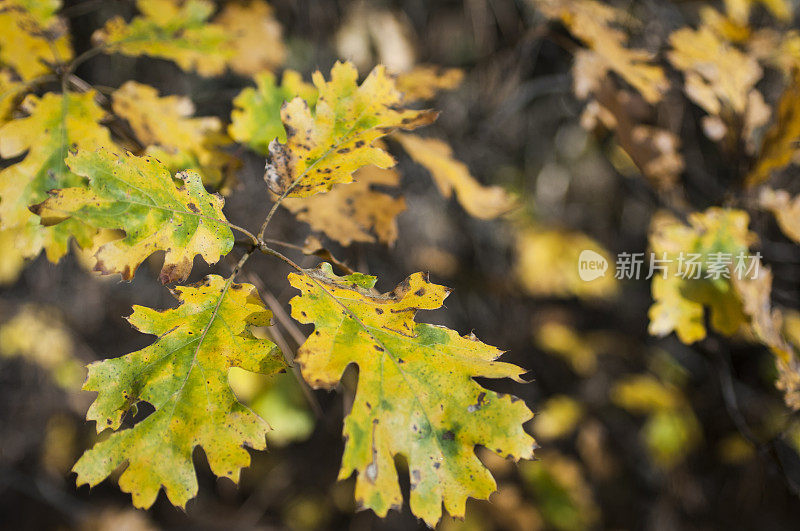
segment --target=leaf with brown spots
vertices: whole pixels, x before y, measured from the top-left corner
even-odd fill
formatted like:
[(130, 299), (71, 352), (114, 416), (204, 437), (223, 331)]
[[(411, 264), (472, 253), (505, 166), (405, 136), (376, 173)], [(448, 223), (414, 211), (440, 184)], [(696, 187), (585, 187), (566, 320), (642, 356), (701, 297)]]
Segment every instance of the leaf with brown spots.
[(394, 197), (372, 186), (395, 187), (399, 184), (399, 175), (393, 169), (381, 169), (374, 166), (367, 166), (357, 171), (352, 184), (337, 184), (330, 192), (307, 198), (290, 198), (283, 201), (282, 205), (294, 213), (296, 218), (307, 223), (316, 231), (323, 232), (330, 238), (346, 246), (354, 242), (372, 242), (379, 241), (388, 245), (393, 244), (397, 237), (397, 215), (405, 210), (405, 200), (401, 197)]
[(74, 219), (94, 228), (119, 229), (125, 231), (125, 237), (102, 245), (96, 253), (97, 262), (95, 269), (105, 274), (120, 273), (125, 280), (132, 279), (138, 266), (151, 254), (162, 250), (166, 252), (160, 279), (163, 283), (185, 280), (191, 271), (195, 255), (199, 254), (211, 265), (232, 249), (234, 238), (222, 211), (223, 199), (206, 191), (198, 174), (189, 170), (174, 177), (161, 163), (151, 157), (120, 156), (101, 150), (97, 152), (82, 151), (67, 158), (67, 165), (76, 174), (89, 179), (89, 188), (69, 188), (52, 191), (50, 198), (31, 209), (41, 217), (43, 225), (55, 225), (67, 219)]
[(353, 171), (371, 164), (383, 169), (395, 166), (395, 159), (374, 144), (377, 139), (399, 128), (410, 130), (431, 123), (437, 116), (436, 112), (404, 109), (402, 96), (383, 66), (376, 67), (361, 84), (357, 84), (358, 72), (352, 64), (337, 62), (331, 70), (331, 80), (327, 82), (319, 71), (313, 75), (313, 81), (319, 92), (314, 113), (304, 99), (296, 98), (282, 106), (281, 115), (287, 138), (285, 144), (275, 140), (270, 143), (264, 178), (273, 193), (290, 197), (305, 197), (330, 190), (335, 183), (351, 183)]
[(411, 481), (410, 504), (412, 512), (433, 527), (441, 517), (442, 503), (451, 516), (463, 516), (467, 497), (486, 498), (497, 488), (494, 479), (475, 454), (475, 445), (481, 445), (505, 457), (532, 458), (535, 442), (521, 426), (534, 415), (519, 399), (487, 390), (474, 381), (475, 377), (520, 379), (525, 370), (514, 365), (495, 361), (503, 352), (471, 336), (462, 336), (444, 327), (414, 322), (416, 310), (440, 308), (450, 289), (429, 282), (422, 273), (415, 273), (390, 293), (378, 294), (373, 288), (377, 278), (358, 273), (342, 277), (334, 275), (329, 264), (323, 263), (319, 269), (289, 274), (290, 283), (302, 293), (291, 300), (292, 316), (302, 323), (314, 323), (315, 330), (298, 350), (297, 361), (306, 380), (315, 388), (335, 388), (348, 364), (358, 364), (359, 378), (354, 404), (344, 423), (345, 448), (339, 476), (342, 480), (357, 471), (355, 494), (358, 503), (384, 517), (390, 508), (398, 509), (402, 501), (394, 459), (399, 453), (407, 459)]
[[(119, 357), (90, 364), (88, 377), (82, 389), (99, 393), (87, 412), (87, 419), (95, 422), (99, 433), (109, 428), (116, 431), (86, 452), (74, 466), (78, 484), (97, 485), (126, 462), (126, 468), (118, 479), (121, 490), (131, 493), (135, 507), (146, 508), (153, 504), (162, 485), (170, 502), (182, 507), (197, 493), (198, 487), (192, 460), (194, 447), (201, 446), (213, 473), (237, 482), (242, 468), (249, 465), (250, 457), (244, 446), (264, 451), (268, 424), (238, 401), (228, 383), (228, 372), (235, 367), (262, 374), (274, 374), (286, 368), (283, 359), (271, 341), (255, 338), (250, 328), (269, 325), (271, 314), (264, 306), (253, 285), (235, 283), (213, 274), (195, 287), (178, 286), (174, 292), (181, 303), (177, 308), (159, 311), (137, 305), (128, 320), (139, 331), (159, 337), (155, 342), (141, 350)], [(121, 429), (123, 417), (129, 416), (139, 402), (150, 403), (156, 410), (129, 429)]]

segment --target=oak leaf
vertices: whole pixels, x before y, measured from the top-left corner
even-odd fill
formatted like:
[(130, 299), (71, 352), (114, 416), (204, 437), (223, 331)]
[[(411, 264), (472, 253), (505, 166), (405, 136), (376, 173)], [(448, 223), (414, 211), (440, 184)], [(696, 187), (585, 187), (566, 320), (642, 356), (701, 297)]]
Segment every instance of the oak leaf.
[(500, 186), (483, 186), (471, 175), (467, 166), (453, 157), (452, 150), (444, 141), (433, 138), (425, 138), (414, 135), (396, 133), (391, 137), (399, 142), (411, 158), (428, 170), (442, 195), (447, 198), (455, 194), (459, 202), (471, 216), (481, 219), (492, 219), (508, 212), (515, 206), (515, 200)]
[(7, 65), (13, 68), (23, 80), (30, 80), (50, 73), (55, 65), (67, 63), (72, 57), (72, 50), (67, 33), (67, 28), (63, 21), (55, 14), (61, 6), (61, 0), (45, 0), (41, 1), (23, 0), (0, 0), (0, 65)]
[(120, 17), (115, 17), (94, 33), (93, 39), (97, 45), (102, 46), (110, 53), (118, 53), (131, 56), (147, 55), (174, 61), (182, 70), (195, 71), (202, 76), (213, 76), (223, 73), (227, 63), (235, 54), (231, 37), (223, 26), (207, 22), (215, 8), (213, 2), (206, 0), (137, 0), (136, 4), (142, 14), (127, 23)]
[(83, 186), (84, 179), (70, 171), (64, 161), (69, 149), (74, 148), (92, 150), (101, 147), (114, 149), (108, 130), (99, 123), (107, 115), (95, 102), (96, 92), (90, 91), (83, 94), (68, 93), (64, 95), (46, 93), (41, 98), (31, 95), (27, 96), (21, 106), (28, 116), (13, 120), (0, 127), (0, 158), (11, 158), (25, 155), (22, 160), (0, 171), (0, 229), (15, 229), (17, 233), (17, 247), (25, 257), (35, 257), (44, 247), (50, 260), (56, 262), (67, 252), (69, 239), (74, 236), (80, 246), (90, 245), (94, 230), (77, 220), (70, 220), (56, 227), (43, 227), (28, 207), (44, 200), (50, 189)]
[(463, 337), (444, 327), (415, 323), (414, 315), (418, 309), (439, 309), (450, 290), (427, 281), (422, 273), (413, 274), (393, 292), (381, 295), (373, 290), (376, 278), (358, 273), (344, 277), (334, 275), (329, 264), (325, 263), (318, 269), (289, 275), (290, 283), (302, 293), (291, 300), (292, 316), (302, 323), (313, 323), (316, 328), (299, 350), (296, 360), (306, 380), (314, 388), (333, 388), (350, 362), (359, 365), (359, 381), (353, 406), (344, 423), (345, 449), (339, 476), (342, 480), (357, 471), (355, 495), (358, 503), (384, 516), (390, 508), (398, 508), (402, 499), (393, 457), (401, 453), (407, 459), (411, 481), (410, 510), (433, 527), (440, 518), (442, 503), (452, 516), (463, 516), (467, 497), (486, 498), (495, 490), (495, 481), (473, 452), (477, 443), (499, 454), (517, 459), (533, 457), (534, 441), (521, 427), (533, 414), (520, 400), (488, 390), (475, 383), (474, 377), (509, 378), (519, 381), (524, 370), (514, 365), (495, 361), (503, 352), (470, 336)]
[(129, 80), (112, 94), (112, 106), (116, 115), (127, 120), (137, 138), (146, 149), (146, 153), (155, 157), (172, 172), (195, 170), (201, 175), (205, 184), (219, 188), (229, 187), (234, 180), (234, 174), (241, 162), (220, 148), (231, 142), (224, 132), (222, 122), (216, 117), (193, 117), (196, 108), (188, 97), (174, 95), (161, 97), (155, 88)]
[(195, 255), (199, 254), (211, 265), (232, 249), (234, 238), (222, 211), (224, 199), (206, 192), (199, 175), (191, 170), (173, 177), (163, 165), (152, 157), (137, 157), (128, 153), (120, 156), (101, 150), (96, 152), (81, 151), (68, 157), (67, 164), (75, 174), (88, 178), (89, 187), (60, 189), (51, 192), (51, 197), (33, 208), (46, 225), (57, 224), (67, 219), (76, 219), (94, 228), (121, 229), (126, 233), (124, 238), (102, 245), (96, 254), (97, 262), (95, 269), (105, 274), (120, 273), (125, 280), (132, 279), (138, 266), (153, 253), (164, 249), (166, 253), (159, 279), (164, 283), (185, 280), (190, 273)]
[(273, 11), (269, 4), (261, 0), (251, 0), (245, 3), (226, 3), (220, 14), (214, 19), (214, 23), (222, 27), (231, 38), (234, 54), (228, 63), (233, 71), (241, 75), (250, 76), (266, 70), (273, 70), (282, 64), (286, 55), (286, 49), (282, 40), (282, 28), (273, 15)]
[(402, 107), (402, 96), (383, 66), (377, 66), (359, 86), (357, 82), (358, 74), (353, 64), (337, 62), (331, 70), (331, 80), (327, 82), (319, 71), (313, 75), (313, 81), (320, 94), (313, 115), (307, 102), (297, 97), (282, 107), (281, 116), (288, 138), (284, 144), (276, 140), (270, 143), (265, 175), (265, 179), (272, 193), (289, 197), (305, 197), (329, 190), (334, 184), (351, 182), (353, 172), (362, 167), (371, 164), (384, 169), (394, 166), (395, 160), (387, 153), (374, 145), (375, 140), (399, 128), (409, 130), (431, 123), (438, 114), (431, 111), (408, 110)]
[(281, 116), (281, 107), (285, 102), (299, 96), (313, 108), (317, 98), (317, 89), (312, 85), (304, 82), (301, 75), (294, 70), (288, 69), (283, 72), (280, 86), (277, 84), (275, 75), (268, 71), (255, 76), (256, 87), (246, 87), (233, 100), (234, 109), (231, 113), (231, 123), (228, 129), (230, 136), (238, 142), (245, 144), (256, 152), (266, 155), (269, 151), (269, 143), (275, 139), (285, 143), (286, 136)]
[[(143, 349), (120, 357), (90, 364), (84, 390), (98, 392), (97, 397), (87, 412), (87, 419), (96, 422), (98, 433), (109, 428), (116, 431), (83, 454), (74, 467), (78, 484), (97, 485), (126, 462), (126, 467), (119, 479), (120, 490), (131, 493), (135, 507), (146, 508), (153, 504), (162, 485), (171, 503), (183, 507), (197, 492), (198, 487), (192, 460), (193, 448), (202, 446), (213, 474), (238, 481), (241, 469), (249, 465), (250, 457), (245, 446), (263, 451), (269, 425), (238, 401), (228, 383), (228, 372), (234, 367), (263, 374), (273, 374), (285, 368), (285, 363), (271, 341), (254, 337), (250, 328), (269, 325), (271, 314), (264, 306), (252, 285), (235, 283), (212, 274), (202, 283), (192, 287), (177, 286), (174, 293), (181, 303), (178, 307), (159, 311), (137, 305), (128, 320), (139, 331), (157, 336), (156, 341)], [(123, 419), (140, 401), (153, 405), (154, 412), (130, 428), (121, 429)]]
[(308, 223), (313, 230), (325, 233), (330, 238), (346, 246), (354, 242), (370, 242), (379, 241), (391, 246), (397, 238), (397, 225), (396, 218), (405, 208), (405, 201), (402, 197), (396, 198), (373, 187), (396, 187), (399, 183), (399, 175), (393, 169), (383, 169), (373, 166), (365, 166), (354, 173), (354, 183), (336, 185), (327, 193), (305, 198), (289, 198), (284, 200), (282, 205), (292, 212), (298, 220)]

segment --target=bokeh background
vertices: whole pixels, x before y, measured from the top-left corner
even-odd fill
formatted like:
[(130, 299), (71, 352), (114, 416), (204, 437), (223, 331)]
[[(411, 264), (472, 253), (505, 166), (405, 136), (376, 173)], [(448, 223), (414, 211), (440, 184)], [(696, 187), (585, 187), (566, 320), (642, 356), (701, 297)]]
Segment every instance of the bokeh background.
[[(446, 139), (479, 182), (502, 186), (519, 197), (520, 208), (505, 218), (489, 221), (469, 217), (455, 200), (442, 198), (427, 173), (393, 144), (408, 210), (399, 216), (399, 238), (393, 247), (360, 243), (345, 249), (327, 241), (334, 255), (359, 271), (379, 276), (378, 288), (386, 292), (414, 271), (429, 271), (433, 281), (455, 288), (444, 309), (419, 315), (421, 320), (445, 325), (508, 351), (504, 359), (527, 368), (530, 384), (488, 381), (483, 385), (519, 395), (538, 415), (528, 427), (540, 443), (539, 460), (516, 465), (479, 448), (478, 453), (496, 476), (500, 490), (489, 501), (470, 501), (465, 522), (445, 518), (440, 529), (578, 530), (583, 529), (798, 529), (800, 525), (800, 434), (774, 386), (771, 358), (762, 348), (710, 338), (688, 348), (672, 336), (660, 340), (647, 335), (650, 284), (644, 280), (610, 283), (598, 293), (570, 282), (579, 250), (598, 243), (611, 253), (646, 251), (649, 220), (661, 206), (647, 181), (631, 173), (607, 134), (586, 131), (579, 123), (584, 104), (572, 94), (570, 35), (522, 0), (271, 1), (288, 49), (286, 65), (308, 76), (315, 70), (328, 71), (336, 59), (352, 59), (364, 75), (378, 62), (402, 70), (421, 62), (464, 69), (463, 85), (431, 102), (442, 114), (426, 134)], [(304, 392), (291, 373), (272, 380), (234, 374), (238, 394), (277, 427), (268, 452), (255, 452), (239, 486), (213, 477), (200, 450), (195, 454), (201, 491), (185, 512), (170, 505), (162, 494), (151, 511), (135, 511), (111, 479), (92, 489), (75, 488), (70, 466), (94, 440), (94, 426), (82, 421), (92, 396), (79, 390), (85, 363), (130, 352), (151, 343), (123, 320), (135, 303), (163, 309), (175, 301), (156, 279), (161, 257), (153, 257), (130, 284), (96, 277), (85, 266), (86, 258), (74, 251), (56, 266), (40, 257), (0, 293), (0, 526), (7, 529), (423, 529), (406, 507), (383, 520), (353, 507), (353, 480), (336, 482), (342, 448), (341, 423), (358, 379), (352, 371), (337, 392)], [(232, 99), (249, 81), (234, 75), (209, 80), (186, 73), (165, 60), (100, 55), (78, 68), (77, 75), (99, 87), (117, 87), (129, 78), (157, 87), (161, 93), (187, 95), (196, 104), (196, 115), (229, 119)], [(694, 209), (724, 203), (731, 168), (695, 127), (688, 126), (684, 135), (685, 183)], [(695, 22), (701, 2), (644, 1), (615, 3), (642, 23), (633, 31), (636, 44), (654, 47), (676, 28)], [(753, 219), (764, 238), (761, 252), (776, 274), (775, 301), (795, 310), (800, 303), (800, 248), (787, 242), (766, 217)], [(243, 160), (238, 187), (226, 202), (227, 217), (236, 224), (256, 228), (271, 203), (262, 180), (264, 159), (234, 146), (230, 151)], [(134, 16), (133, 1), (67, 1), (64, 9), (77, 54), (89, 48), (91, 33), (113, 15)], [(256, 255), (242, 280), (254, 282), (273, 305), (285, 308), (294, 293), (285, 280), (289, 270), (279, 261)], [(702, 113), (677, 92), (663, 101), (658, 112), (665, 123), (680, 115), (689, 124)], [(272, 228), (273, 236), (302, 245), (310, 230), (282, 209)], [(306, 328), (278, 323), (276, 330), (292, 351)], [(211, 269), (197, 261), (190, 282), (213, 270), (228, 273), (230, 261)], [(776, 79), (764, 78), (763, 92), (773, 102), (781, 89)], [(320, 261), (291, 250), (290, 255), (306, 267)]]

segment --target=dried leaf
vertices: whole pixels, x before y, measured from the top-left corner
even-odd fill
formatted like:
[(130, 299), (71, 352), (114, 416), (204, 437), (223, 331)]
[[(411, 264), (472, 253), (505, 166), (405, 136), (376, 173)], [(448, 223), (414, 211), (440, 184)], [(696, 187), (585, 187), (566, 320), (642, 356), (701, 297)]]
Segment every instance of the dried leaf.
[(306, 380), (315, 388), (334, 388), (350, 362), (359, 366), (359, 380), (355, 400), (344, 426), (346, 445), (339, 477), (343, 479), (358, 471), (355, 494), (358, 503), (383, 516), (402, 502), (394, 458), (399, 453), (407, 458), (411, 480), (410, 504), (412, 512), (433, 527), (441, 517), (442, 502), (451, 516), (464, 516), (466, 497), (487, 498), (495, 488), (495, 481), (474, 454), (474, 445), (480, 444), (504, 457), (531, 458), (535, 441), (522, 430), (522, 424), (533, 416), (522, 401), (487, 390), (476, 383), (473, 377), (510, 378), (518, 381), (523, 370), (513, 365), (494, 361), (502, 352), (470, 336), (462, 337), (446, 328), (413, 322), (416, 310), (440, 308), (450, 290), (428, 282), (420, 272), (412, 275), (393, 292), (379, 296), (373, 289), (376, 278), (358, 273), (345, 277), (335, 276), (327, 263), (319, 269), (289, 275), (290, 283), (303, 294), (291, 300), (293, 318), (303, 323), (314, 323), (316, 330), (300, 348), (296, 359)]
[(151, 157), (119, 156), (101, 150), (97, 152), (82, 151), (67, 158), (68, 167), (75, 173), (89, 179), (89, 188), (69, 188), (53, 191), (50, 198), (34, 208), (44, 224), (57, 224), (68, 218), (74, 218), (94, 228), (119, 229), (125, 231), (125, 238), (102, 245), (96, 254), (97, 262), (95, 268), (105, 274), (120, 273), (125, 280), (132, 279), (138, 266), (152, 253), (162, 250), (167, 252), (159, 279), (164, 283), (185, 280), (190, 273), (195, 255), (199, 254), (211, 265), (232, 249), (234, 238), (222, 211), (224, 202), (221, 197), (207, 193), (198, 174), (188, 171), (173, 177), (161, 163)]
[[(181, 304), (176, 308), (159, 311), (137, 305), (128, 320), (138, 331), (159, 337), (151, 346), (124, 356), (90, 364), (88, 377), (83, 389), (99, 393), (87, 414), (87, 419), (96, 422), (98, 433), (108, 428), (116, 431), (86, 452), (74, 466), (78, 484), (97, 485), (126, 462), (127, 466), (119, 479), (120, 490), (131, 493), (135, 507), (148, 508), (153, 504), (162, 485), (171, 503), (183, 507), (197, 492), (198, 487), (191, 454), (196, 446), (202, 447), (214, 475), (238, 481), (242, 467), (249, 466), (250, 458), (245, 446), (263, 451), (269, 425), (237, 400), (228, 383), (228, 372), (234, 367), (263, 374), (274, 374), (286, 366), (272, 342), (254, 337), (250, 327), (269, 325), (271, 314), (264, 306), (252, 284), (238, 284), (213, 274), (196, 287), (177, 286), (175, 294)], [(120, 430), (123, 418), (138, 402), (147, 402), (155, 408), (154, 412), (131, 428)]]

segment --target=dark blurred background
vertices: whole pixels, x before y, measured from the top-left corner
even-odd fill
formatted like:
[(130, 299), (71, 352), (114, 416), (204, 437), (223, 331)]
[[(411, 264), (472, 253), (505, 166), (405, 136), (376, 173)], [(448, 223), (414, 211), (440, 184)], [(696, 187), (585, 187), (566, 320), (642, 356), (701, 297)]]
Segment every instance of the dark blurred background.
[[(316, 68), (327, 74), (336, 58), (354, 58), (363, 74), (379, 61), (403, 68), (420, 62), (464, 69), (464, 84), (431, 103), (443, 113), (427, 134), (447, 140), (481, 183), (499, 185), (520, 196), (521, 209), (509, 218), (486, 222), (469, 217), (455, 200), (441, 198), (427, 173), (396, 148), (408, 208), (399, 218), (399, 239), (391, 249), (380, 245), (330, 246), (333, 254), (361, 272), (378, 275), (380, 291), (388, 291), (414, 271), (430, 271), (432, 281), (455, 288), (444, 309), (419, 315), (420, 320), (442, 324), (508, 351), (504, 359), (529, 369), (530, 384), (487, 381), (484, 386), (517, 394), (541, 417), (529, 427), (541, 444), (540, 460), (518, 466), (479, 449), (479, 454), (495, 473), (499, 489), (490, 502), (470, 501), (465, 522), (444, 518), (441, 529), (786, 529), (800, 529), (800, 436), (771, 381), (770, 357), (763, 349), (743, 344), (730, 348), (713, 336), (689, 348), (672, 336), (659, 340), (647, 334), (650, 285), (643, 280), (619, 284), (614, 295), (596, 297), (525, 289), (518, 266), (525, 230), (554, 230), (569, 245), (567, 229), (588, 235), (612, 253), (645, 251), (649, 220), (660, 205), (644, 179), (623, 175), (609, 160), (609, 139), (583, 131), (579, 122), (582, 105), (571, 93), (571, 55), (559, 42), (570, 38), (565, 30), (540, 16), (531, 3), (509, 0), (347, 2), (273, 0), (274, 14), (282, 26), (289, 53), (286, 65), (309, 76)], [(161, 257), (151, 257), (131, 284), (94, 277), (74, 252), (56, 266), (40, 257), (0, 293), (0, 339), (6, 355), (0, 358), (0, 528), (9, 529), (422, 529), (407, 507), (383, 520), (353, 507), (353, 480), (336, 482), (342, 448), (341, 421), (356, 382), (354, 372), (337, 393), (313, 392), (322, 414), (315, 413), (295, 381), (263, 381), (240, 375), (237, 390), (257, 409), (283, 418), (268, 452), (255, 452), (239, 487), (212, 475), (200, 450), (195, 453), (201, 491), (185, 512), (169, 504), (162, 493), (151, 511), (135, 511), (111, 479), (94, 488), (75, 488), (70, 467), (95, 438), (93, 425), (82, 421), (92, 394), (79, 392), (82, 364), (142, 348), (153, 340), (133, 330), (124, 319), (134, 303), (162, 309), (175, 301), (156, 279)], [(97, 56), (77, 69), (78, 75), (98, 87), (117, 87), (130, 78), (157, 87), (162, 94), (184, 94), (194, 100), (198, 116), (218, 116), (228, 123), (232, 99), (249, 81), (234, 75), (209, 79), (187, 74), (168, 61), (117, 56)], [(226, 201), (226, 213), (233, 223), (256, 229), (271, 203), (261, 177), (264, 159), (245, 150), (231, 148), (243, 161), (238, 187)], [(694, 22), (699, 2), (640, 1), (618, 4), (643, 23), (636, 33), (642, 47), (662, 42), (673, 29)], [(113, 15), (134, 16), (135, 4), (129, 1), (67, 1), (64, 5), (77, 54), (89, 48), (91, 33)], [(634, 414), (611, 396), (635, 375), (663, 383), (681, 405), (666, 412)], [(726, 184), (725, 161), (710, 154), (703, 172), (687, 171), (687, 188), (704, 191), (689, 197), (698, 210), (722, 201)], [(800, 253), (773, 233), (780, 255), (764, 254), (784, 281), (775, 296), (785, 306), (797, 308)], [(286, 281), (286, 265), (258, 255), (249, 261), (243, 281), (259, 281), (284, 309), (294, 293)], [(347, 49), (346, 33), (386, 15), (385, 42)], [(283, 209), (272, 228), (272, 236), (301, 245), (310, 231)], [(228, 274), (237, 252), (212, 269), (197, 260), (190, 282), (212, 271)], [(666, 112), (701, 113), (676, 93), (665, 101)], [(687, 147), (687, 166), (694, 151), (706, 148), (701, 138)], [(312, 266), (320, 260), (291, 252), (302, 265)], [(290, 330), (281, 329), (290, 349), (298, 348)], [(764, 88), (773, 102), (780, 89)], [(530, 275), (559, 274), (542, 269)], [(768, 234), (773, 227), (757, 218)]]

